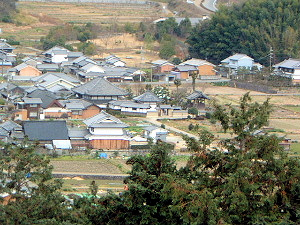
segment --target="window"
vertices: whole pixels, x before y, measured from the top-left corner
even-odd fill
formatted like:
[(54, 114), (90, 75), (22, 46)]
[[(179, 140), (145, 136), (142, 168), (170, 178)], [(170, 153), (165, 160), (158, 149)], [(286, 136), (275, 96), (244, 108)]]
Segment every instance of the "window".
[(33, 107), (37, 107), (37, 104), (31, 104), (28, 106)]
[(36, 112), (30, 112), (29, 115), (29, 117), (37, 117), (38, 115), (38, 113)]
[(82, 111), (80, 110), (73, 110), (72, 113), (72, 115), (82, 115)]

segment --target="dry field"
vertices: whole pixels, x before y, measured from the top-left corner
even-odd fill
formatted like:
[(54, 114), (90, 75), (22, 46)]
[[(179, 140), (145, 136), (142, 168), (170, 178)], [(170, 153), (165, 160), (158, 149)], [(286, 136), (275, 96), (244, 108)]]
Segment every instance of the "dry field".
[[(118, 34), (109, 36), (104, 36), (95, 40), (91, 41), (95, 44), (100, 48), (103, 53), (96, 57), (104, 58), (110, 54), (114, 54), (119, 57), (125, 62), (126, 62), (127, 66), (138, 67), (150, 67), (145, 63), (159, 59), (158, 54), (152, 51), (146, 50), (144, 42), (138, 40), (135, 35), (126, 33), (122, 34)], [(159, 46), (159, 43), (154, 43), (153, 46)]]
[(69, 22), (79, 24), (90, 22), (97, 24), (110, 24), (114, 22), (118, 23), (133, 22), (138, 22), (146, 20), (158, 18), (161, 14), (161, 9), (158, 7), (147, 5), (119, 4), (103, 4), (87, 3), (83, 4), (75, 3), (42, 2), (19, 2), (19, 9), (23, 11), (33, 15), (48, 15), (49, 17), (57, 19), (64, 22)]
[(63, 172), (75, 173), (100, 174), (114, 175), (115, 174), (126, 174), (126, 172), (130, 170), (130, 166), (126, 165), (124, 160), (120, 160), (112, 159), (108, 160), (104, 159), (94, 160), (82, 160), (78, 161), (74, 160), (70, 159), (72, 160), (53, 160), (51, 161), (51, 165), (53, 165), (54, 169), (53, 171), (56, 173)]

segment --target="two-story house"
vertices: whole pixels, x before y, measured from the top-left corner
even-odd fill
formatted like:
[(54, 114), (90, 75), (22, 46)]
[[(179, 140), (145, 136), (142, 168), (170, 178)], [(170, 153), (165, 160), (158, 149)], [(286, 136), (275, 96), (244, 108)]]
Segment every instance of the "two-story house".
[(130, 138), (124, 128), (129, 127), (127, 125), (117, 118), (111, 115), (104, 111), (103, 111), (98, 114), (90, 118), (83, 121), (88, 128), (89, 134), (84, 137), (89, 141), (92, 148), (99, 149), (129, 149), (129, 142)]

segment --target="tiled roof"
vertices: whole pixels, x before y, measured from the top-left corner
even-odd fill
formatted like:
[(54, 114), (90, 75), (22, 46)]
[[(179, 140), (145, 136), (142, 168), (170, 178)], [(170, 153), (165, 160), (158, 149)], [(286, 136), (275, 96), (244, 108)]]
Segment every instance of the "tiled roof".
[(100, 113), (90, 118), (83, 121), (88, 127), (102, 127), (113, 128), (111, 127), (119, 128), (123, 128), (128, 127), (127, 125), (117, 118), (111, 115), (104, 111), (101, 111)]
[(200, 91), (194, 91), (192, 94), (186, 97), (188, 100), (193, 100), (198, 98), (209, 99), (210, 99), (209, 97), (202, 92)]
[(23, 100), (25, 104), (42, 104), (42, 100), (39, 98), (30, 98), (24, 97)]
[(74, 92), (82, 95), (97, 96), (124, 96), (128, 94), (122, 89), (116, 86), (105, 79), (103, 78), (94, 78), (94, 79), (86, 83), (76, 87), (71, 90), (74, 91)]
[(284, 60), (284, 61), (279, 63), (273, 66), (276, 68), (279, 67), (294, 69), (295, 68), (300, 68), (300, 59), (286, 59), (288, 60)]
[(155, 94), (149, 91), (147, 91), (141, 95), (134, 98), (133, 99), (138, 102), (162, 102), (162, 99), (158, 98)]
[(197, 66), (206, 65), (210, 65), (214, 66), (213, 64), (205, 60), (193, 58), (191, 59), (186, 61), (180, 64), (181, 65), (186, 65)]
[(56, 97), (52, 92), (45, 90), (44, 90), (37, 89), (33, 91), (29, 94), (27, 96), (31, 98), (40, 98), (42, 101), (43, 102), (41, 106), (43, 107), (41, 108), (47, 108), (50, 103), (52, 103), (52, 101), (56, 99)]
[(66, 121), (25, 121), (23, 122), (24, 132), (26, 136), (28, 136), (29, 140), (49, 141), (56, 140), (65, 140), (69, 139), (68, 132), (66, 124)]
[(10, 121), (3, 122), (5, 123), (0, 124), (0, 127), (6, 130), (7, 131), (11, 131), (15, 129), (16, 128), (20, 128), (18, 129), (22, 128), (22, 126), (14, 122), (9, 120)]

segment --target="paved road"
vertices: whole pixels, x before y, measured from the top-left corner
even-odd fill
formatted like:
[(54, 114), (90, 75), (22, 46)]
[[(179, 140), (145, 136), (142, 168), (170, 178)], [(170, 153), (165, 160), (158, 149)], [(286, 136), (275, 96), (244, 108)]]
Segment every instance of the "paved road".
[(218, 9), (216, 7), (217, 0), (203, 0), (202, 2), (202, 6), (207, 9), (213, 12), (216, 12)]

